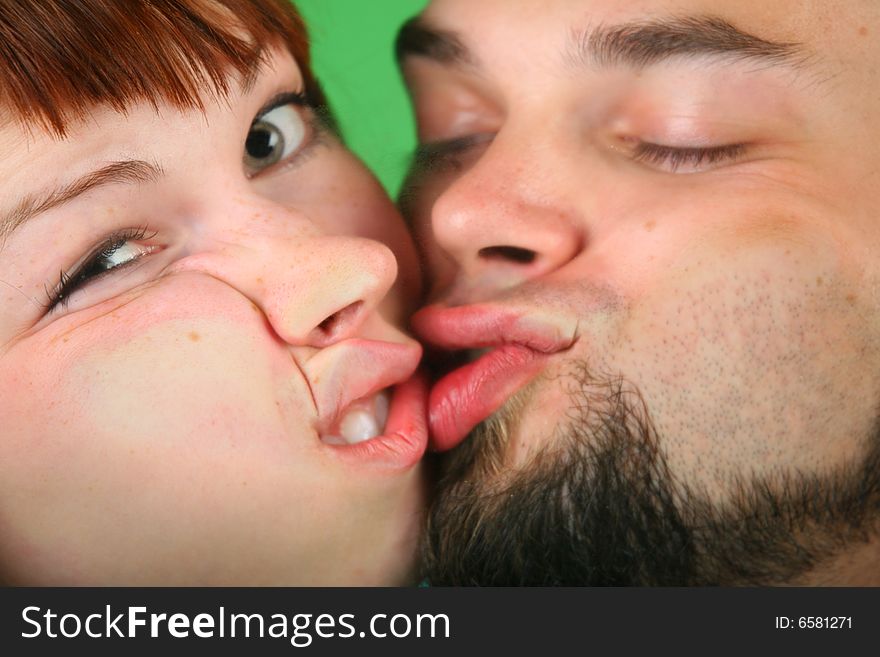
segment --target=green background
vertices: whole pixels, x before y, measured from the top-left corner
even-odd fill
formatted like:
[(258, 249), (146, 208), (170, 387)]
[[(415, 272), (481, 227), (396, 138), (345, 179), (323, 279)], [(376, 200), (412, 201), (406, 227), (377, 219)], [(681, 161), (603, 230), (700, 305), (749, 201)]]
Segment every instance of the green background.
[(413, 122), (406, 95), (393, 58), (393, 42), (398, 28), (404, 20), (416, 14), (427, 4), (427, 0), (294, 0), (308, 26), (311, 39), (314, 69), (328, 96), (347, 143), (375, 173), (392, 196), (396, 195), (407, 166), (415, 140)]

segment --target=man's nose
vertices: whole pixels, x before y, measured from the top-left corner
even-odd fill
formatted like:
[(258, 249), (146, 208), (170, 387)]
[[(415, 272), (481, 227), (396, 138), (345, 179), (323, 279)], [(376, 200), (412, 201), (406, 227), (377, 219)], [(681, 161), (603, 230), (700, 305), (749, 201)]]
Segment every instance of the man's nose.
[(582, 250), (585, 239), (585, 229), (574, 208), (568, 205), (569, 195), (555, 183), (561, 173), (546, 159), (530, 159), (524, 145), (520, 148), (512, 141), (505, 143), (500, 134), (476, 162), (439, 195), (431, 212), (432, 232), (437, 244), (453, 258), (459, 270), (456, 276), (457, 284), (494, 288), (509, 287), (553, 272), (566, 264)]

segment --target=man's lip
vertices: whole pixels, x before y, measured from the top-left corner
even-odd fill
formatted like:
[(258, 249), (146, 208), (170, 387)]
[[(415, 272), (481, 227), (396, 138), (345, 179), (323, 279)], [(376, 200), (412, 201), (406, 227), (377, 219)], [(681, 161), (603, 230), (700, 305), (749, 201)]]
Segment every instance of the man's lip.
[(432, 446), (436, 450), (448, 450), (459, 444), (475, 426), (499, 409), (506, 401), (539, 373), (550, 355), (569, 349), (576, 339), (575, 329), (532, 314), (485, 304), (454, 307), (430, 306), (420, 311), (413, 317), (412, 324), (417, 334), (431, 344), (446, 350), (490, 349), (475, 361), (454, 369), (435, 383), (428, 400), (428, 412)]
[(575, 326), (565, 322), (556, 322), (533, 313), (487, 304), (475, 304), (464, 306), (448, 307), (434, 305), (423, 308), (414, 315), (411, 322), (416, 334), (427, 343), (448, 351), (492, 347), (508, 344), (520, 345), (539, 353), (552, 354), (569, 348), (576, 340)]
[(441, 451), (451, 449), (459, 444), (474, 427), (500, 408), (508, 398), (529, 382), (542, 368), (547, 356), (522, 345), (506, 344), (492, 350), (475, 361), (453, 371), (440, 379), (431, 390), (428, 402), (428, 416), (433, 450)]

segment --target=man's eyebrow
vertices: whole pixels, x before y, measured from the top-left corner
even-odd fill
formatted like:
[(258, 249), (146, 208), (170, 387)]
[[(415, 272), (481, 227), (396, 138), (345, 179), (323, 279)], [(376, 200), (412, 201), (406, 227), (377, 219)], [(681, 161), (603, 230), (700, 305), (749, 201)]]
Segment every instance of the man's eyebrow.
[(723, 19), (710, 16), (676, 17), (596, 27), (573, 32), (572, 41), (567, 53), (570, 63), (598, 67), (626, 66), (636, 68), (647, 67), (674, 57), (689, 56), (711, 56), (737, 60), (751, 60), (767, 64), (797, 65), (806, 59), (806, 54), (798, 43), (770, 41), (742, 31)]
[(416, 55), (428, 58), (450, 66), (476, 66), (476, 59), (457, 35), (453, 32), (432, 27), (417, 15), (403, 24), (398, 32), (395, 43), (395, 56), (400, 65), (407, 57)]
[(156, 164), (141, 160), (125, 160), (111, 163), (84, 175), (74, 181), (51, 190), (28, 195), (19, 200), (12, 210), (0, 218), (0, 248), (17, 228), (35, 216), (66, 203), (83, 194), (98, 187), (114, 184), (130, 184), (154, 182), (163, 175), (162, 169)]
[[(807, 59), (807, 54), (799, 43), (773, 41), (749, 34), (721, 18), (710, 16), (672, 17), (600, 26), (581, 30), (573, 30), (570, 43), (565, 54), (569, 63), (593, 68), (622, 67), (644, 68), (674, 57), (704, 55), (739, 60), (752, 60), (767, 64), (798, 66)], [(417, 16), (403, 24), (397, 36), (395, 51), (399, 63), (411, 56), (423, 56), (449, 66), (477, 66), (477, 59), (455, 32), (435, 28)]]

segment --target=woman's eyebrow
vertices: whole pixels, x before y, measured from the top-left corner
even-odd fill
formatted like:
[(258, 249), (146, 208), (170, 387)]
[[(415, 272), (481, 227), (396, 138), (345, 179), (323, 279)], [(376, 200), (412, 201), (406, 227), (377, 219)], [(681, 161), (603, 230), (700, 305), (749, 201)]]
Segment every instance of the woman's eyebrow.
[(102, 186), (118, 184), (133, 184), (154, 182), (163, 175), (163, 171), (159, 165), (142, 160), (125, 160), (111, 163), (88, 173), (69, 183), (50, 189), (26, 195), (19, 200), (13, 209), (0, 217), (0, 251), (3, 248), (10, 235), (19, 227), (36, 216), (60, 205), (67, 203), (86, 192)]

